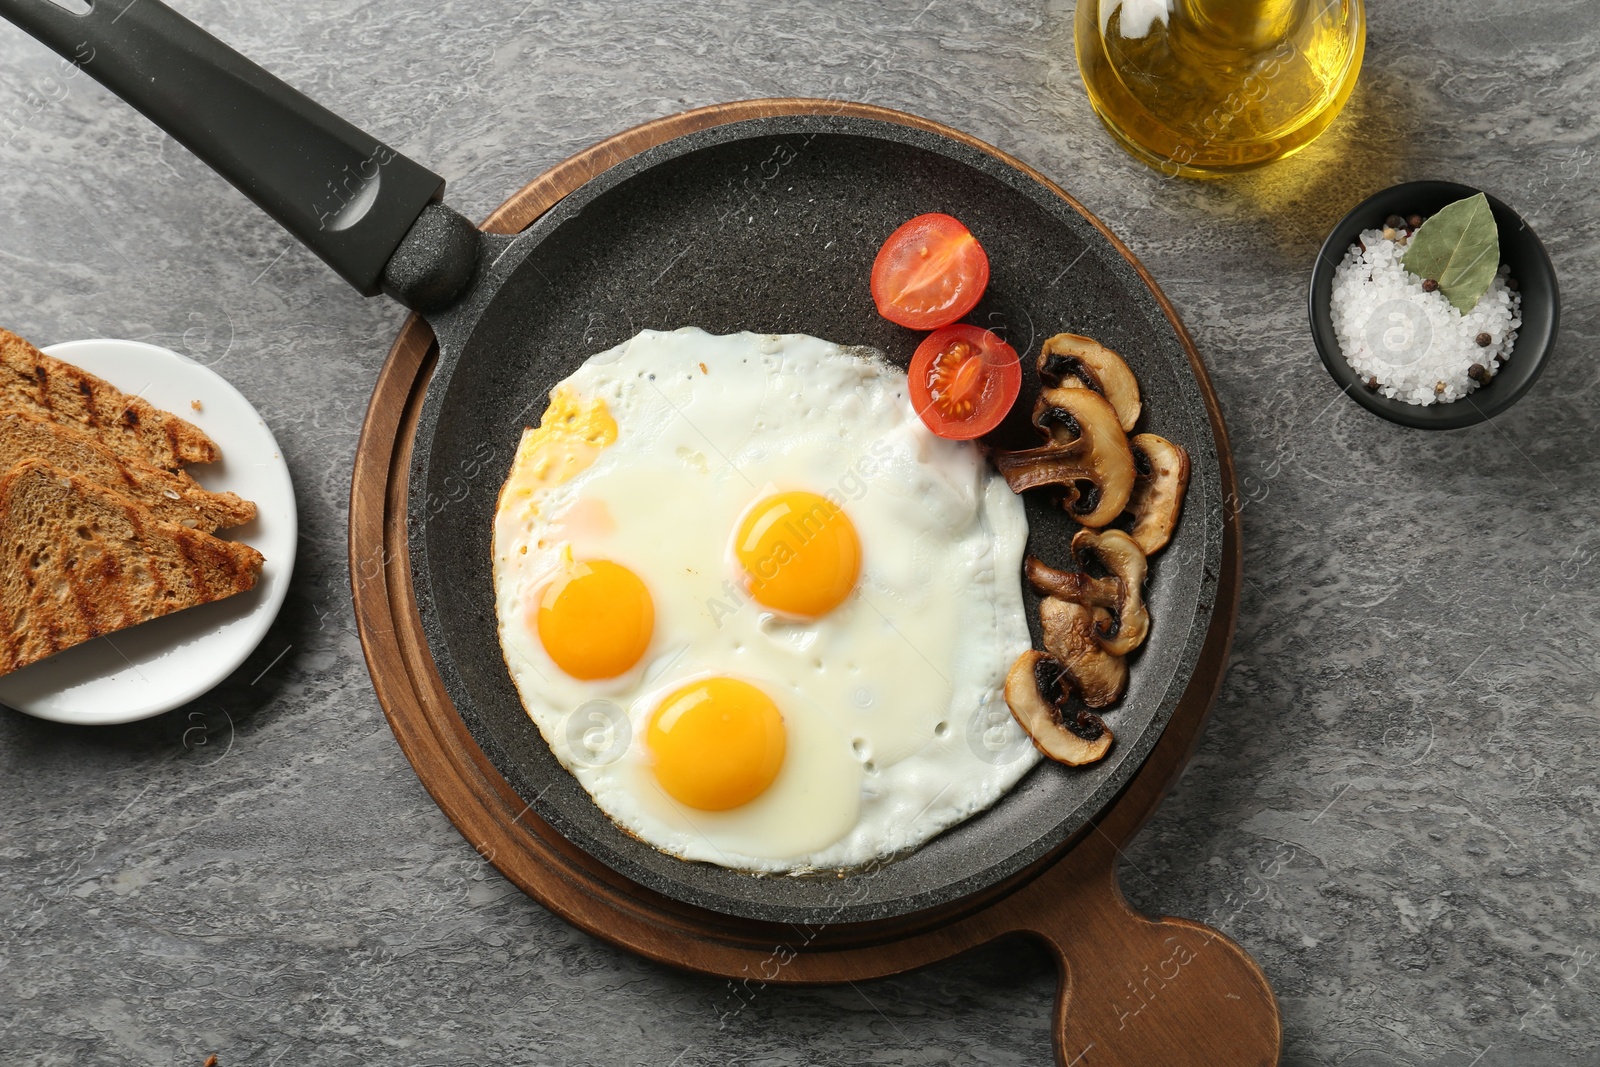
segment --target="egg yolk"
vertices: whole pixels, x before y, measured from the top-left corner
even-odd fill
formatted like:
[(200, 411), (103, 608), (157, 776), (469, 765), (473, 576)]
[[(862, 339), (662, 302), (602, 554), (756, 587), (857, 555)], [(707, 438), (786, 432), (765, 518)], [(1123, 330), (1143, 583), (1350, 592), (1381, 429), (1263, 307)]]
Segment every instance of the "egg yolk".
[(716, 677), (691, 683), (667, 696), (651, 718), (646, 740), (654, 760), (654, 774), (669, 796), (688, 807), (711, 811), (729, 810), (752, 801), (770, 786), (782, 766), (786, 749), (785, 725), (777, 706), (760, 688), (737, 679)]
[(614, 443), (617, 437), (617, 426), (603, 398), (584, 398), (563, 384), (552, 391), (549, 404), (538, 427), (525, 430), (500, 501), (501, 513), (509, 511), (530, 518), (538, 514), (538, 500), (544, 491), (564, 483), (589, 467), (605, 448)]
[(818, 618), (840, 605), (856, 586), (860, 571), (860, 545), (856, 530), (841, 508), (820, 495), (803, 491), (789, 491), (763, 498), (745, 513), (737, 531), (734, 544), (735, 557), (746, 574), (751, 595), (758, 602), (781, 613), (806, 618)]
[(555, 664), (572, 677), (583, 680), (612, 678), (634, 666), (646, 652), (653, 632), (654, 610), (649, 590), (638, 576), (622, 565), (605, 560), (570, 563), (565, 572), (543, 590), (536, 609), (536, 627), (543, 646)]

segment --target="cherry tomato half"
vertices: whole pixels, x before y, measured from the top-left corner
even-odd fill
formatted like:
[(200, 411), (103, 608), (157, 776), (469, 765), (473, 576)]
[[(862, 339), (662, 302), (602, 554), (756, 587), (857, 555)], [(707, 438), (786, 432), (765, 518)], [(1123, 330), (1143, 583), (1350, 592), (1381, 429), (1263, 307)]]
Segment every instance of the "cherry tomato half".
[(915, 409), (932, 432), (941, 437), (959, 440), (974, 439), (997, 427), (1017, 400), (1021, 385), (1021, 370), (1017, 352), (994, 333), (972, 325), (958, 324), (942, 328), (926, 337), (915, 351), (908, 372), (910, 395)]
[(968, 313), (982, 296), (990, 277), (989, 261), (982, 247), (964, 225), (949, 215), (933, 213), (915, 217), (895, 230), (879, 250), (872, 269), (870, 289), (879, 313), (886, 319), (911, 329), (930, 330), (950, 324)]

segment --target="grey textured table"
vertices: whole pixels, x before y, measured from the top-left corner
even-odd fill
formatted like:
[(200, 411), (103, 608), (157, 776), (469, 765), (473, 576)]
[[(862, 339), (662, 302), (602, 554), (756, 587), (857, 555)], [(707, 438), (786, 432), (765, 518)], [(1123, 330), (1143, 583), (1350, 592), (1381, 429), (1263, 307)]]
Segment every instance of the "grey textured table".
[[(1072, 4), (972, 1), (631, 4), (187, 1), (179, 7), (271, 69), (450, 179), (454, 204), (478, 218), (546, 166), (618, 129), (693, 105), (764, 95), (834, 95), (898, 107), (957, 125), (1052, 174), (1123, 236), (1173, 298), (1205, 354), (1229, 421), (1244, 491), (1246, 587), (1234, 658), (1209, 731), (1184, 780), (1130, 853), (1123, 884), (1140, 908), (1210, 920), (1256, 954), (1282, 998), (1288, 1064), (1452, 1066), (1600, 1064), (1596, 853), (1600, 429), (1594, 277), (1600, 270), (1595, 85), (1600, 15), (1594, 2), (1479, 0), (1377, 6), (1357, 95), (1327, 136), (1296, 158), (1248, 177), (1209, 185), (1167, 181), (1123, 155), (1092, 118), (1071, 55)], [(285, 610), (260, 649), (223, 687), (189, 707), (130, 727), (75, 730), (0, 710), (0, 1064), (118, 1064), (408, 1064), (1041, 1063), (1056, 977), (1032, 947), (1003, 944), (905, 978), (814, 991), (770, 987), (734, 1018), (725, 985), (641, 962), (573, 930), (522, 896), (463, 842), (423, 791), (385, 726), (355, 636), (344, 557), (349, 470), (365, 401), (402, 312), (358, 297), (180, 148), (87, 79), (62, 80), (56, 57), (0, 23), (0, 322), (42, 344), (97, 335), (150, 340), (211, 364), (255, 402), (280, 440), (298, 485), (301, 558)], [(1488, 426), (1432, 436), (1378, 422), (1336, 393), (1310, 346), (1302, 299), (1316, 245), (1342, 211), (1382, 185), (1426, 176), (1477, 183), (1520, 209), (1542, 235), (1567, 288), (1556, 362), (1524, 402)]]

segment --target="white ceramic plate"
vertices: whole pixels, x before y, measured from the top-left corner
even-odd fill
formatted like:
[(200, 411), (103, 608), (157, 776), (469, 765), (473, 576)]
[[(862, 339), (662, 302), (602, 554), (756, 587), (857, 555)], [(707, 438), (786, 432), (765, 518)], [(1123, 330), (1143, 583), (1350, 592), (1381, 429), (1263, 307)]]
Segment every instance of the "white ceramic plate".
[(217, 532), (220, 537), (249, 543), (265, 558), (261, 579), (249, 593), (188, 609), (79, 645), (0, 679), (0, 703), (48, 720), (81, 724), (113, 724), (150, 717), (194, 700), (226, 678), (257, 648), (282, 605), (293, 568), (297, 543), (297, 517), (290, 474), (270, 430), (249, 402), (217, 373), (174, 352), (145, 343), (115, 340), (88, 340), (55, 345), (44, 350), (199, 426), (218, 444), (224, 457), (218, 462), (185, 468), (207, 490), (234, 492), (257, 503), (258, 517), (249, 524)]

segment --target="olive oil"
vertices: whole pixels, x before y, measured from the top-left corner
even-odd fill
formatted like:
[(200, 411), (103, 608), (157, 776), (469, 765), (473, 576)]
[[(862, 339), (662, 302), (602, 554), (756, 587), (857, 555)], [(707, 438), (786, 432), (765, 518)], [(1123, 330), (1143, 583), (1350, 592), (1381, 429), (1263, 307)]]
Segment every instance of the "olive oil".
[(1353, 90), (1365, 46), (1363, 0), (1079, 0), (1075, 25), (1077, 59), (1092, 106), (1113, 135), (1135, 156), (1173, 176), (1208, 177), (1246, 169), (1286, 157), (1309, 144), (1333, 121)]

